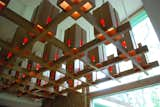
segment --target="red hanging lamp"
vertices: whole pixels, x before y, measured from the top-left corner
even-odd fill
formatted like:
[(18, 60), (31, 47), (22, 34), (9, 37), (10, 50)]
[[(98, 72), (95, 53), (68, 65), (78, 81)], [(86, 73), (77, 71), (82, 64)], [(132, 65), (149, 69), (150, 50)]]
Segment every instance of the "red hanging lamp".
[(106, 26), (105, 19), (101, 18), (99, 22), (101, 26), (101, 27), (105, 27)]
[(23, 40), (22, 45), (26, 45), (29, 41), (30, 40), (26, 37), (24, 37)]
[(53, 19), (49, 16), (48, 15), (46, 22), (46, 24), (49, 24), (52, 20)]
[(121, 44), (123, 48), (127, 48), (127, 44), (126, 41), (122, 41)]
[(0, 10), (2, 10), (6, 5), (4, 2), (0, 1)]
[(70, 47), (71, 47), (71, 39), (68, 39), (67, 42), (67, 46)]
[(13, 55), (13, 53), (12, 52), (8, 52), (7, 57), (7, 59), (11, 59)]

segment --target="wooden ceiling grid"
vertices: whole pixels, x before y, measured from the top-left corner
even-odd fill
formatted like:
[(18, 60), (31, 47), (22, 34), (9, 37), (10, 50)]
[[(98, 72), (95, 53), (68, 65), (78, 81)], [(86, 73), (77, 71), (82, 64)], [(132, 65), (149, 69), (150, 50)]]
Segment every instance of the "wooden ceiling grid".
[[(88, 12), (82, 10), (85, 10), (80, 8), (85, 5), (84, 4), (89, 2), (92, 3), (93, 9), (94, 7), (94, 3), (89, 0), (83, 0), (79, 3), (74, 3), (70, 1), (62, 0), (58, 0), (60, 1), (56, 4), (64, 2), (66, 2), (73, 8), (68, 11), (63, 11), (56, 16), (53, 21), (47, 25), (43, 27), (41, 26), (35, 25), (31, 22), (28, 21), (19, 15), (8, 8), (7, 7), (8, 2), (1, 0), (2, 2), (7, 4), (0, 10), (0, 15), (15, 23), (26, 30), (28, 32), (32, 32), (36, 37), (30, 40), (31, 41), (27, 44), (21, 49), (20, 48), (17, 52), (14, 47), (10, 47), (10, 45), (2, 40), (0, 40), (0, 46), (6, 49), (11, 52), (16, 56), (23, 58), (26, 58), (32, 61), (40, 64), (40, 65), (45, 68), (40, 70), (41, 72), (36, 74), (32, 77), (38, 78), (36, 79), (44, 80), (48, 82), (49, 83), (43, 86), (38, 86), (26, 80), (21, 81), (17, 81), (17, 79), (12, 77), (11, 76), (7, 74), (1, 73), (1, 77), (2, 77), (9, 80), (14, 81), (18, 84), (21, 84), (25, 86), (34, 86), (33, 90), (27, 90), (27, 91), (20, 87), (16, 87), (24, 93), (30, 94), (30, 95), (39, 97), (50, 98), (55, 94), (58, 95), (62, 95), (65, 93), (69, 92), (70, 90), (75, 91), (84, 87), (88, 87), (88, 86), (96, 84), (113, 79), (119, 78), (139, 72), (144, 72), (147, 74), (145, 71), (154, 67), (158, 66), (158, 62), (148, 63), (150, 64), (142, 65), (139, 64), (133, 59), (137, 56), (146, 53), (148, 50), (147, 46), (140, 47), (134, 50), (126, 51), (114, 43), (116, 42), (123, 38), (121, 35), (127, 32), (132, 29), (131, 28), (129, 22), (126, 23), (121, 25), (116, 28), (115, 28), (117, 32), (113, 35), (108, 35), (107, 32), (109, 29), (105, 31), (96, 23), (95, 18)], [(95, 35), (95, 39), (83, 45), (82, 47), (76, 48), (71, 49), (65, 45), (66, 44), (62, 42), (54, 37), (56, 35), (55, 33), (57, 29), (58, 24), (62, 22), (67, 17), (73, 15), (71, 14), (76, 11), (89, 22), (92, 24), (99, 33), (98, 35)], [(103, 62), (98, 65), (102, 65), (100, 66), (95, 65), (97, 64), (89, 64), (87, 68), (75, 74), (74, 75), (68, 72), (65, 73), (64, 71), (60, 69), (61, 64), (62, 64), (67, 61), (73, 61), (78, 58), (79, 59), (83, 58), (85, 53), (101, 44), (105, 44), (104, 43), (107, 45), (111, 43), (112, 43), (122, 52), (119, 56), (115, 57), (114, 58)], [(67, 89), (60, 91), (56, 91), (52, 92), (51, 91), (46, 89), (54, 85), (59, 86), (70, 79), (78, 79), (79, 81), (79, 78), (84, 76), (97, 70), (97, 69), (100, 70), (106, 67), (125, 60), (129, 60), (129, 59), (133, 61), (133, 62), (136, 66), (138, 66), (133, 69), (122, 72), (118, 74), (113, 75), (109, 75), (112, 77), (108, 77), (91, 82), (82, 82), (82, 84), (75, 87), (68, 87)], [(34, 55), (30, 50), (35, 42), (39, 41), (39, 40), (44, 37), (45, 37), (46, 41), (61, 49), (64, 53), (64, 56), (60, 57), (57, 61), (52, 61), (53, 65), (54, 66), (49, 66), (50, 61), (45, 61), (44, 59)], [(65, 74), (65, 77), (61, 78), (58, 80), (51, 80), (48, 78), (42, 75), (42, 71), (43, 72), (47, 70), (54, 72), (57, 71), (63, 74)], [(18, 65), (14, 65), (13, 62), (15, 60), (11, 60), (5, 65), (3, 66), (6, 67), (6, 68), (25, 73), (26, 75), (30, 76), (30, 75), (27, 69), (22, 68)], [(39, 91), (45, 91), (49, 93), (47, 94), (43, 94), (35, 93)], [(42, 31), (40, 33), (37, 29), (37, 27), (41, 28)], [(132, 54), (133, 51), (136, 53)], [(38, 91), (36, 90), (34, 89), (38, 89)]]

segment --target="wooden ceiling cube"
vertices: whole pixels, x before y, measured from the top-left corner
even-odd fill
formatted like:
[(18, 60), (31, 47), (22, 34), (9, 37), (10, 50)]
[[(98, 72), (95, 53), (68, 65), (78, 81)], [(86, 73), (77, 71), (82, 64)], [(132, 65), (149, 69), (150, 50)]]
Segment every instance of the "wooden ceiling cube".
[(82, 29), (79, 25), (76, 24), (74, 25), (70, 28), (65, 31), (64, 42), (67, 46), (71, 48), (75, 48), (83, 46), (87, 41), (87, 36), (86, 38), (87, 34), (86, 36), (86, 31)]
[[(111, 28), (114, 28), (118, 27), (118, 26), (120, 22), (119, 23), (119, 18), (117, 13), (116, 11), (109, 2), (107, 2), (100, 7), (93, 11), (93, 15), (95, 18), (98, 25), (105, 31), (106, 31)], [(98, 33), (95, 29), (95, 34), (97, 35)]]
[(32, 16), (32, 21), (35, 25), (39, 25), (43, 27), (44, 27), (48, 24), (53, 20), (54, 20), (54, 18), (59, 12), (59, 10), (52, 4), (47, 0), (43, 0), (37, 8), (36, 7)]

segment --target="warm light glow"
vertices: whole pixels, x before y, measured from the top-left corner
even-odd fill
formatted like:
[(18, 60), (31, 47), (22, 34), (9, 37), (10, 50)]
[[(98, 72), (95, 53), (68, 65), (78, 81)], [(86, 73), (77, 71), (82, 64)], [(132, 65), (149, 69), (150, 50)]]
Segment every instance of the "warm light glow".
[(72, 50), (73, 54), (77, 54), (78, 53), (78, 49), (77, 48), (73, 48)]
[(49, 32), (51, 31), (47, 32), (47, 34), (50, 38), (51, 36), (52, 38), (53, 32)]
[(112, 36), (116, 34), (117, 32), (115, 28), (113, 27), (109, 29), (105, 32), (110, 36)]
[(83, 0), (70, 0), (74, 3), (79, 3)]
[(0, 10), (2, 10), (5, 6), (6, 4), (4, 2), (0, 1)]
[(41, 25), (37, 24), (36, 27), (39, 32), (42, 32), (44, 29)]
[(91, 3), (89, 2), (88, 2), (84, 4), (81, 8), (82, 11), (87, 12), (88, 11), (93, 7)]
[(71, 16), (73, 17), (71, 18), (77, 19), (81, 16), (76, 10)]
[(60, 7), (66, 11), (68, 11), (72, 9), (72, 8), (66, 1), (62, 1), (64, 2), (60, 3)]
[(97, 36), (98, 39), (102, 41), (106, 39), (104, 35), (100, 34)]

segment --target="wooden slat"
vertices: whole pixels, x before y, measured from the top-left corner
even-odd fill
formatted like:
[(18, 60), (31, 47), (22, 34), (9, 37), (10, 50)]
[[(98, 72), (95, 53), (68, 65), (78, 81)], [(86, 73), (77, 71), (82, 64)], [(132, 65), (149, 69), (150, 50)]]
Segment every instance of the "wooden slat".
[[(120, 72), (120, 73), (116, 75), (111, 75), (115, 78), (120, 78), (134, 74), (143, 72), (138, 68), (133, 68), (135, 69), (126, 70), (128, 71)], [(156, 62), (158, 61), (154, 62), (141, 66), (146, 70), (148, 70), (153, 68), (159, 66), (158, 62)], [(103, 78), (101, 79), (97, 80), (91, 84), (95, 85), (103, 82), (105, 82), (111, 80), (110, 78)], [(83, 88), (83, 87), (87, 87), (89, 85), (85, 84), (81, 84), (83, 85), (80, 85), (74, 88), (76, 90)], [(68, 89), (64, 90), (60, 93), (65, 93), (70, 90)]]
[[(110, 65), (113, 65), (120, 62), (124, 60), (125, 59), (119, 57), (119, 56), (117, 57), (116, 57), (112, 59), (102, 62), (102, 67), (99, 67), (101, 68), (99, 69), (104, 68)], [(77, 73), (78, 74), (73, 74), (77, 77), (75, 79), (79, 78), (86, 75), (87, 74), (92, 72), (95, 71), (93, 68), (88, 68), (90, 69), (86, 69)], [(142, 54), (148, 51), (148, 50), (147, 46), (145, 46), (140, 48), (139, 48), (134, 51), (136, 51), (136, 55), (134, 56), (133, 57), (137, 56), (137, 55)], [(61, 83), (62, 83), (68, 79), (70, 78), (66, 77), (63, 77), (65, 78), (62, 78), (56, 81), (56, 82)], [(48, 86), (50, 86), (49, 83)]]

